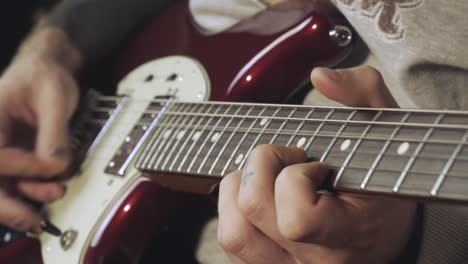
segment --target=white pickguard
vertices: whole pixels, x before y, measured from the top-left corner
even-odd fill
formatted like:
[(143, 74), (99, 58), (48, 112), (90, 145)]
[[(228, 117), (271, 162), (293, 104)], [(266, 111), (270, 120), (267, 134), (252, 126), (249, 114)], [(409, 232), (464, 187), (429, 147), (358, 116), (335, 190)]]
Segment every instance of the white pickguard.
[[(115, 211), (142, 178), (132, 164), (127, 171), (125, 177), (118, 177), (104, 173), (106, 166), (148, 105), (151, 99), (158, 95), (173, 94), (178, 100), (189, 101), (203, 101), (209, 97), (210, 83), (206, 72), (201, 64), (191, 58), (179, 56), (171, 56), (149, 62), (139, 67), (126, 76), (119, 84), (117, 94), (122, 95), (128, 95), (129, 99), (122, 111), (116, 118), (109, 130), (93, 151), (86, 159), (81, 168), (81, 173), (72, 178), (67, 184), (67, 193), (64, 198), (48, 206), (51, 216), (50, 220), (64, 231), (72, 229), (78, 231), (77, 239), (67, 251), (61, 248), (59, 238), (43, 233), (40, 237), (42, 249), (43, 263), (48, 264), (81, 263), (88, 247), (99, 243), (100, 236), (106, 228)], [(172, 75), (171, 80), (166, 79)]]

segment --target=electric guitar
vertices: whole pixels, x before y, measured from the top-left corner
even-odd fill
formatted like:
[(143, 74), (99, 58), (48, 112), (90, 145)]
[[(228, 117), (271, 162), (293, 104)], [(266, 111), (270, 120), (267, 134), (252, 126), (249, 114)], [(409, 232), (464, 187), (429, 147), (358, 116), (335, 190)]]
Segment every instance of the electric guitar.
[(468, 180), (467, 164), (468, 113), (453, 111), (437, 111), (295, 106), (291, 105), (263, 104), (258, 102), (278, 103), (307, 81), (311, 69), (317, 65), (332, 66), (350, 53), (349, 31), (342, 20), (314, 12), (295, 25), (274, 35), (262, 36), (246, 33), (229, 33), (212, 36), (200, 34), (189, 13), (185, 2), (180, 2), (152, 22), (128, 44), (113, 68), (117, 97), (91, 94), (78, 124), (81, 141), (75, 145), (86, 146), (86, 154), (75, 175), (68, 183), (68, 194), (62, 199), (47, 206), (51, 221), (63, 229), (61, 238), (40, 234), (40, 243), (23, 237), (0, 251), (0, 263), (138, 263), (142, 248), (186, 199), (171, 190), (208, 193), (211, 186), (228, 172), (242, 168), (250, 151), (258, 144), (269, 143), (304, 148), (310, 156), (327, 162), (333, 170), (330, 187), (338, 191), (450, 200), (468, 202), (468, 193), (465, 187)]

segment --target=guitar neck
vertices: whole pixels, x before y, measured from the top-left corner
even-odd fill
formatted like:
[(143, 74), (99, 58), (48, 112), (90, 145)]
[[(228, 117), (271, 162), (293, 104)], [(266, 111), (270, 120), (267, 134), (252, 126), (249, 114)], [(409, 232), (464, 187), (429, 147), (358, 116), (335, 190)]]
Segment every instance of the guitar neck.
[(200, 103), (156, 100), (152, 102), (129, 136), (138, 137), (140, 141), (124, 142), (106, 169), (107, 173), (119, 174), (128, 162), (129, 156), (139, 152), (136, 164), (138, 169), (151, 172), (160, 172), (220, 178), (232, 171), (242, 169), (250, 152), (258, 144), (276, 144), (303, 148), (310, 158), (328, 163), (333, 173), (332, 186), (336, 190), (404, 196), (413, 196), (425, 198), (468, 201), (468, 151), (466, 147), (468, 136), (468, 113), (459, 111), (440, 111), (330, 107), (207, 102)]

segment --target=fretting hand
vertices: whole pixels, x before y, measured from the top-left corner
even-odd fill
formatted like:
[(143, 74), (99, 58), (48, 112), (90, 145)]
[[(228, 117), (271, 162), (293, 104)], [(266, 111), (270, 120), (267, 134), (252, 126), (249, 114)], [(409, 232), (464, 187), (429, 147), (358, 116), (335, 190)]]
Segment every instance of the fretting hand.
[[(342, 194), (334, 196), (316, 194), (328, 173), (327, 164), (316, 162), (307, 162), (306, 154), (302, 149), (268, 145), (263, 145), (254, 149), (250, 155), (243, 171), (236, 171), (225, 177), (221, 182), (218, 208), (219, 212), (218, 236), (222, 246), (234, 263), (265, 264), (281, 263), (312, 264), (377, 263), (381, 264), (393, 262), (405, 247), (413, 230), (416, 219), (416, 203), (404, 200), (349, 196)], [(312, 83), (327, 97), (350, 106), (379, 107), (396, 107), (397, 105), (387, 89), (379, 72), (369, 66), (336, 71), (325, 69), (315, 69), (311, 75)]]

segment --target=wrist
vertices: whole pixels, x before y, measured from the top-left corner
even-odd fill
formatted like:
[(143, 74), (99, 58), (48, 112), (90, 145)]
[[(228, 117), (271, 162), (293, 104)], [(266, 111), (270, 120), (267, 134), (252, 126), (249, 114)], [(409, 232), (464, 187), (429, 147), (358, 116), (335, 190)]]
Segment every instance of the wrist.
[(83, 60), (81, 53), (73, 44), (66, 33), (58, 27), (52, 26), (38, 27), (23, 43), (18, 50), (17, 57), (25, 55), (31, 57), (46, 58), (62, 66), (76, 76), (82, 68)]

